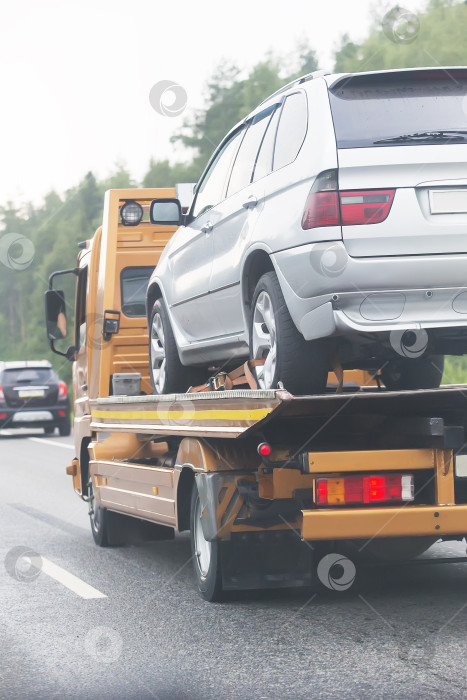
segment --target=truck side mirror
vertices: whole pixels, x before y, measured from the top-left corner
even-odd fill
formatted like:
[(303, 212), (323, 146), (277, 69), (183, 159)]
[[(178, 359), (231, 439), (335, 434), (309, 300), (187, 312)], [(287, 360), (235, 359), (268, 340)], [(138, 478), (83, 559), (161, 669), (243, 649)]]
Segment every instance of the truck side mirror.
[(180, 226), (183, 222), (183, 217), (181, 204), (179, 200), (174, 198), (160, 198), (152, 201), (150, 207), (150, 223), (158, 225), (171, 225)]
[(65, 296), (63, 290), (47, 290), (45, 294), (46, 320), (47, 334), (49, 341), (59, 340), (66, 337), (67, 333), (66, 308), (65, 303)]
[(59, 290), (53, 289), (53, 282), (56, 277), (71, 274), (78, 277), (79, 271), (79, 267), (67, 270), (62, 270), (54, 272), (49, 276), (49, 288), (45, 293), (45, 310), (47, 335), (51, 350), (55, 353), (66, 358), (71, 361), (74, 361), (77, 348), (73, 345), (63, 352), (55, 348), (55, 341), (66, 338), (67, 332), (66, 311), (65, 296), (63, 290)]

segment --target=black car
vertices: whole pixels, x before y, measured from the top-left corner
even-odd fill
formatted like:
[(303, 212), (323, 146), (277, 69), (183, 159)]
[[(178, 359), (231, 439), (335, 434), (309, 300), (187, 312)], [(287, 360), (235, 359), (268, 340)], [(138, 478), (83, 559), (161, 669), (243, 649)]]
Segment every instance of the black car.
[(0, 428), (43, 428), (46, 434), (52, 434), (57, 426), (61, 436), (68, 436), (71, 431), (70, 409), (66, 383), (60, 380), (48, 361), (30, 361), (26, 362), (0, 362)]

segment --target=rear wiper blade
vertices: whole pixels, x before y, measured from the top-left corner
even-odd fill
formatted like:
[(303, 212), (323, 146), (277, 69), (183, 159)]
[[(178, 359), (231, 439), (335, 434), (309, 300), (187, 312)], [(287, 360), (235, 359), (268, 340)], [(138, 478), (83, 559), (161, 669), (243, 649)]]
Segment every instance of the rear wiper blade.
[(454, 138), (460, 138), (464, 140), (467, 136), (467, 130), (440, 130), (438, 131), (434, 131), (418, 132), (407, 134), (397, 136), (379, 140), (372, 142), (375, 144), (404, 142), (405, 141), (446, 140), (451, 140)]

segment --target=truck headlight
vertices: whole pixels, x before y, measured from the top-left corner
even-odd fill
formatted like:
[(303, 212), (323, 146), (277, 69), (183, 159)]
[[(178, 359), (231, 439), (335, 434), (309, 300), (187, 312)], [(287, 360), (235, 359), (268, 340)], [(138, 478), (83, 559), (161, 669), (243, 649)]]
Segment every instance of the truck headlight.
[(121, 208), (120, 212), (122, 223), (127, 226), (137, 226), (141, 221), (143, 217), (143, 209), (141, 205), (137, 202), (133, 201), (127, 201)]

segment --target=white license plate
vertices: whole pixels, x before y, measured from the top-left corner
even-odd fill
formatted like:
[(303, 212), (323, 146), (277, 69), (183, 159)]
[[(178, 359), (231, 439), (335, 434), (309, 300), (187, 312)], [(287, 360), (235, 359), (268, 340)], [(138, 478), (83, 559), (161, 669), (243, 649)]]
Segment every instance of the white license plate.
[(26, 423), (46, 421), (53, 421), (53, 414), (49, 411), (20, 411), (15, 413), (12, 419), (13, 423), (17, 422)]
[(432, 214), (444, 214), (467, 213), (467, 189), (457, 189), (449, 190), (446, 189), (442, 190), (429, 190), (430, 210)]
[(19, 393), (19, 398), (45, 397), (45, 392), (42, 390), (37, 389), (37, 390), (32, 389), (30, 390), (19, 390), (18, 395)]

